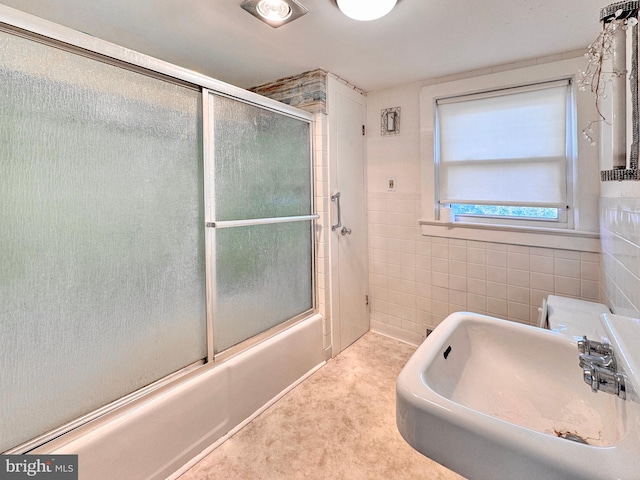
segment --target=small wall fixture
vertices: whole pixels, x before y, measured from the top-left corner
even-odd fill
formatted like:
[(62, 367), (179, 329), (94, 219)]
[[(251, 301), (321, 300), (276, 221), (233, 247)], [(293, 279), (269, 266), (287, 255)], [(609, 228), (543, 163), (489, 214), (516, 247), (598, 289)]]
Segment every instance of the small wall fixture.
[(394, 107), (381, 110), (381, 135), (385, 136), (388, 135), (398, 135), (400, 132), (400, 115), (401, 107)]
[(276, 28), (292, 21), (306, 14), (309, 11), (302, 5), (295, 0), (246, 0), (241, 4), (241, 8), (250, 13), (260, 20), (272, 27)]
[(398, 0), (337, 0), (337, 4), (341, 11), (347, 16), (353, 19), (363, 21), (368, 21), (380, 18), (389, 13), (394, 7)]

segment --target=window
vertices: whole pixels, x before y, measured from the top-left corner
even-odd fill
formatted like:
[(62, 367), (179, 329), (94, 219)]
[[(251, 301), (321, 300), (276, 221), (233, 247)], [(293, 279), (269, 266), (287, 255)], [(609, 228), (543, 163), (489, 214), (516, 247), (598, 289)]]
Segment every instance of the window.
[(519, 87), (488, 91), (481, 93), (436, 99), (436, 134), (437, 201), (440, 206), (450, 206), (455, 214), (466, 221), (566, 227), (570, 187), (567, 173), (570, 168), (573, 133), (571, 95), (569, 79)]

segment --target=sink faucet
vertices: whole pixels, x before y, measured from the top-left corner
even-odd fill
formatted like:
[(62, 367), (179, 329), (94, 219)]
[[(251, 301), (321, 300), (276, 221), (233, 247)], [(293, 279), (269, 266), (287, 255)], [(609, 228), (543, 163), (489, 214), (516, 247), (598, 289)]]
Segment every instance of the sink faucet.
[(579, 358), (579, 364), (583, 371), (583, 378), (585, 382), (591, 386), (593, 392), (604, 391), (604, 392), (616, 395), (623, 399), (626, 399), (626, 389), (625, 378), (623, 374), (617, 372), (616, 363), (613, 351), (611, 345), (589, 340), (584, 335), (583, 340), (578, 342)]
[(617, 373), (601, 367), (591, 365), (591, 366), (583, 369), (583, 376), (585, 383), (590, 385), (594, 393), (600, 391), (616, 395), (623, 399), (626, 399), (626, 386), (624, 374)]
[(578, 341), (577, 344), (579, 353), (584, 354), (611, 355), (613, 355), (613, 351), (610, 344), (589, 340), (585, 334), (582, 340)]
[(586, 368), (590, 366), (596, 366), (604, 368), (612, 371), (616, 371), (616, 364), (615, 357), (611, 354), (602, 355), (584, 354), (580, 354), (579, 357), (580, 358), (579, 363), (582, 368)]

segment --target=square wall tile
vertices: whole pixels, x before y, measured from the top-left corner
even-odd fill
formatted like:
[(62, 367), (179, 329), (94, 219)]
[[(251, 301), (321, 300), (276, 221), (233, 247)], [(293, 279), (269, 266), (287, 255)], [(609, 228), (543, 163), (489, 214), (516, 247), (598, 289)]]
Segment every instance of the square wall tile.
[(477, 248), (467, 248), (467, 260), (470, 264), (474, 264), (487, 265), (487, 252), (486, 248), (481, 249)]
[(574, 278), (580, 278), (581, 272), (581, 264), (579, 259), (572, 259), (560, 258), (556, 257), (554, 264), (554, 274), (558, 276), (562, 276)]
[(530, 269), (530, 256), (528, 253), (508, 252), (508, 265), (509, 269), (515, 269), (529, 271)]
[(492, 282), (506, 284), (507, 282), (507, 268), (488, 266), (487, 269), (487, 280)]
[(501, 318), (507, 318), (508, 312), (508, 304), (506, 300), (502, 300), (494, 298), (488, 297), (487, 300), (487, 314), (495, 316)]
[(510, 268), (507, 272), (508, 285), (523, 287), (529, 287), (530, 283), (530, 272), (523, 270), (515, 270)]
[(530, 261), (530, 271), (533, 272), (548, 274), (554, 274), (554, 259), (553, 255), (547, 256), (532, 255)]
[(571, 297), (576, 298), (580, 298), (581, 288), (581, 283), (580, 279), (573, 278), (567, 277), (555, 277), (555, 293), (558, 295), (562, 295)]

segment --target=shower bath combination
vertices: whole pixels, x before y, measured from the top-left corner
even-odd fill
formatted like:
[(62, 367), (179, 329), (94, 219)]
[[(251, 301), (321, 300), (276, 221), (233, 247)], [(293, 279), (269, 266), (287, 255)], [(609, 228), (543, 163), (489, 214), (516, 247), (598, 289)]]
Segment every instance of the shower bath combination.
[(8, 400), (1, 407), (0, 451), (10, 454), (78, 454), (81, 478), (165, 478), (248, 420), (325, 362), (323, 319), (316, 310), (313, 175), (312, 114), (0, 5), (0, 104), (4, 113), (0, 133), (10, 144), (0, 152), (2, 215), (0, 270), (0, 328), (4, 367), (0, 388)]

